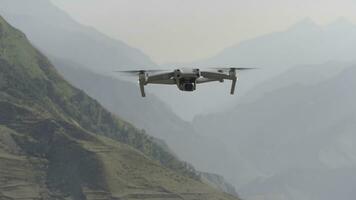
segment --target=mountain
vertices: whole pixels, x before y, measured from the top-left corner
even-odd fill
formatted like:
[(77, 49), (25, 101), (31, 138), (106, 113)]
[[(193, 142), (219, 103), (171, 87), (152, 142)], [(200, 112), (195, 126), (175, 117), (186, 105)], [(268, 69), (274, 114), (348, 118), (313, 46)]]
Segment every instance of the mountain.
[(200, 172), (200, 176), (202, 179), (202, 181), (208, 184), (213, 186), (215, 188), (225, 192), (231, 194), (235, 196), (239, 196), (238, 195), (234, 186), (225, 180), (225, 178), (220, 175), (211, 173)]
[[(212, 58), (195, 62), (191, 65), (221, 65), (252, 66), (257, 67), (261, 69), (241, 74), (237, 89), (239, 97), (233, 98), (229, 104), (215, 113), (198, 115), (193, 122), (196, 128), (203, 135), (210, 137), (218, 135), (217, 139), (222, 140), (229, 152), (236, 155), (229, 161), (239, 168), (232, 169), (219, 173), (226, 177), (230, 175), (230, 180), (238, 187), (238, 191), (244, 195), (240, 189), (246, 184), (258, 178), (272, 177), (276, 173), (285, 173), (286, 168), (307, 165), (306, 167), (320, 167), (321, 164), (315, 161), (315, 154), (309, 153), (307, 148), (299, 149), (303, 142), (300, 138), (307, 137), (308, 133), (321, 132), (321, 124), (332, 124), (337, 122), (330, 121), (314, 125), (310, 120), (307, 126), (298, 122), (302, 119), (309, 120), (315, 115), (321, 119), (332, 117), (340, 118), (344, 117), (325, 112), (332, 106), (338, 114), (347, 113), (354, 108), (349, 104), (341, 103), (342, 109), (336, 110), (341, 106), (313, 103), (314, 99), (326, 100), (331, 98), (328, 94), (332, 95), (331, 101), (339, 102), (340, 100), (347, 101), (347, 97), (354, 101), (354, 97), (345, 96), (349, 93), (352, 94), (351, 88), (347, 91), (341, 83), (340, 73), (346, 68), (351, 66), (355, 59), (352, 54), (355, 50), (356, 39), (355, 35), (356, 26), (346, 20), (339, 19), (329, 25), (321, 26), (308, 19), (306, 19), (283, 31), (262, 36), (231, 46)], [(323, 84), (334, 79), (335, 77), (339, 77), (340, 84), (329, 89), (322, 87), (323, 94), (319, 91)], [(291, 147), (290, 143), (283, 144), (286, 136), (290, 140), (295, 139), (294, 150), (284, 150)], [(201, 102), (208, 98), (212, 90), (207, 90), (197, 102)], [(330, 154), (335, 153), (333, 160), (337, 160), (338, 154), (331, 150)], [(320, 105), (319, 110), (315, 110), (314, 105)], [(284, 153), (283, 157), (273, 157)], [(339, 90), (340, 94), (332, 93)], [(310, 107), (302, 106), (309, 104), (310, 99)], [(290, 157), (296, 158), (291, 161)], [(347, 129), (352, 130), (352, 126)]]
[(99, 103), (88, 96), (82, 91), (73, 87), (60, 76), (45, 56), (44, 56), (29, 43), (25, 35), (7, 24), (4, 19), (0, 17), (0, 150), (0, 199), (7, 199), (237, 199), (231, 196), (218, 191), (203, 183), (193, 168), (185, 163), (180, 161), (152, 138), (106, 110)]
[[(256, 67), (260, 69), (251, 73), (241, 74), (244, 81), (244, 85), (239, 92), (244, 93), (251, 90), (255, 86), (259, 85), (266, 80), (268, 80), (294, 67), (323, 64), (329, 62), (352, 62), (356, 61), (353, 54), (356, 50), (356, 26), (345, 19), (340, 18), (329, 24), (322, 26), (317, 24), (309, 18), (302, 20), (283, 31), (275, 32), (251, 39), (229, 47), (225, 49), (213, 57), (195, 62), (191, 65), (214, 66), (229, 66)], [(337, 74), (332, 70), (326, 73), (333, 75)]]
[[(116, 114), (122, 116), (137, 127), (145, 130), (146, 133), (157, 138), (163, 139), (167, 143), (169, 147), (178, 157), (191, 163), (200, 170), (218, 173), (223, 170), (226, 166), (221, 166), (222, 163), (230, 164), (226, 158), (226, 151), (224, 151), (224, 144), (218, 140), (200, 136), (199, 131), (195, 131), (193, 125), (182, 120), (167, 106), (161, 101), (151, 94), (145, 99), (141, 98), (136, 85), (107, 76), (85, 70), (77, 64), (61, 59), (51, 59), (60, 73), (73, 85), (84, 90), (87, 94), (96, 99), (106, 108)], [(233, 191), (232, 189), (227, 189), (226, 192)], [(228, 183), (224, 183), (223, 185), (228, 185)], [(222, 186), (223, 189), (228, 187)], [(211, 159), (212, 156), (216, 159)], [(236, 191), (231, 194), (236, 194)]]
[[(333, 181), (338, 173), (345, 177), (342, 170), (353, 169), (356, 165), (356, 150), (354, 146), (356, 139), (354, 135), (356, 116), (356, 109), (355, 104), (356, 96), (353, 91), (356, 86), (356, 67), (352, 64), (331, 62), (323, 65), (318, 65), (300, 69), (298, 73), (299, 77), (307, 77), (321, 71), (333, 68), (339, 72), (337, 75), (323, 79), (317, 78), (313, 81), (307, 79), (296, 82), (292, 81), (297, 68), (291, 70), (277, 77), (273, 80), (267, 81), (260, 87), (255, 88), (251, 95), (248, 92), (238, 105), (226, 112), (197, 117), (194, 123), (198, 129), (209, 136), (213, 136), (219, 133), (218, 138), (223, 137), (227, 148), (232, 152), (239, 152), (234, 159), (236, 163), (245, 163), (248, 169), (245, 173), (243, 168), (238, 169), (241, 174), (237, 174), (233, 171), (223, 173), (223, 175), (232, 174), (238, 182), (233, 182), (239, 186), (238, 191), (243, 197), (250, 196), (262, 196), (269, 193), (267, 188), (275, 186), (276, 192), (287, 192), (290, 196), (281, 199), (298, 199), (302, 197), (293, 196), (291, 191), (296, 191), (300, 194), (304, 194), (303, 199), (333, 199), (324, 197), (332, 190), (341, 190), (348, 187), (347, 183), (339, 185), (330, 183), (330, 187), (321, 185), (317, 187), (318, 195), (309, 193), (313, 188), (318, 185), (303, 179), (296, 179), (299, 174), (291, 176), (292, 171), (300, 171), (300, 178), (315, 175), (316, 179)], [(265, 87), (269, 88), (278, 83), (284, 83), (287, 77), (291, 77), (291, 82), (283, 87), (263, 93)], [(349, 176), (344, 182), (352, 182), (353, 177)], [(313, 171), (324, 171), (320, 176)], [(295, 179), (297, 186), (290, 186)], [(288, 191), (280, 188), (288, 185)], [(356, 194), (348, 193), (349, 197), (354, 197)], [(247, 187), (246, 182), (250, 185), (253, 189)], [(305, 192), (303, 188), (310, 188)], [(330, 170), (330, 175), (334, 178), (327, 175)]]
[(80, 64), (83, 66), (95, 71), (108, 73), (121, 67), (126, 69), (147, 66), (155, 66), (149, 57), (137, 49), (130, 47), (121, 41), (113, 39), (97, 31), (93, 28), (79, 24), (64, 12), (56, 7), (48, 0), (23, 1), (21, 0), (0, 0), (0, 11), (11, 24), (25, 32), (32, 42), (38, 48), (43, 51), (49, 56), (54, 56), (67, 59)]
[[(0, 11), (4, 12), (7, 18), (13, 22), (15, 26), (25, 32), (31, 42), (42, 50), (49, 58), (61, 75), (73, 85), (83, 90), (107, 109), (133, 124), (138, 128), (144, 129), (147, 134), (163, 140), (168, 144), (170, 151), (175, 153), (178, 157), (191, 163), (198, 169), (204, 171), (218, 173), (224, 168), (220, 163), (229, 163), (225, 158), (224, 144), (214, 139), (203, 137), (196, 131), (190, 123), (183, 120), (167, 105), (153, 94), (149, 94), (144, 100), (139, 95), (138, 85), (113, 78), (112, 73), (104, 73), (106, 69), (102, 70), (99, 66), (127, 66), (126, 60), (119, 57), (125, 54), (125, 58), (135, 61), (146, 60), (139, 64), (149, 66), (151, 62), (144, 56), (138, 57), (130, 53), (133, 49), (115, 40), (107, 37), (91, 28), (86, 27), (74, 21), (63, 11), (51, 4), (49, 0), (29, 1), (23, 2), (19, 0), (0, 0)], [(116, 45), (117, 50), (110, 49), (106, 53), (107, 45)], [(92, 55), (91, 51), (95, 51), (98, 57)], [(138, 66), (133, 62), (128, 66)], [(90, 40), (82, 41), (89, 36)], [(99, 63), (112, 63), (103, 65)], [(112, 54), (115, 52), (120, 55)], [(214, 161), (211, 157), (215, 157)]]
[(315, 64), (321, 64), (330, 61), (356, 61), (352, 53), (356, 50), (356, 39), (355, 35), (356, 31), (356, 26), (348, 21), (341, 18), (330, 24), (325, 26), (318, 25), (311, 20), (307, 18), (295, 24), (284, 31), (272, 33), (245, 41), (227, 48), (212, 58), (197, 62), (213, 65), (219, 65), (256, 66), (266, 68), (280, 67), (287, 68), (297, 66)]
[[(237, 88), (237, 94), (235, 97), (228, 95), (229, 83), (219, 84), (212, 84), (208, 86), (199, 86), (196, 95), (182, 95), (166, 89), (155, 93), (163, 100), (170, 103), (177, 113), (181, 116), (187, 116), (187, 113), (194, 113), (189, 115), (189, 117), (198, 115), (204, 112), (205, 114), (228, 109), (241, 100), (237, 95), (242, 96), (251, 91), (255, 87), (260, 85), (269, 80), (294, 67), (323, 64), (329, 62), (352, 62), (356, 61), (353, 54), (356, 50), (356, 26), (346, 20), (341, 18), (327, 25), (319, 25), (307, 18), (289, 27), (282, 31), (274, 32), (250, 39), (230, 46), (212, 57), (190, 63), (183, 63), (169, 64), (175, 66), (189, 66), (193, 67), (200, 66), (206, 66), (227, 67), (231, 66), (240, 67), (253, 67), (260, 68), (257, 70), (241, 73)], [(333, 70), (322, 72), (332, 77), (338, 73)], [(187, 105), (180, 102), (192, 102)], [(175, 101), (178, 97), (181, 101)]]
[(339, 169), (293, 169), (279, 173), (263, 180), (257, 180), (240, 189), (244, 196), (248, 196), (252, 200), (283, 200), (290, 199), (294, 200), (301, 199), (309, 200), (320, 199), (339, 199), (350, 200), (354, 199), (355, 192), (354, 191), (354, 186), (356, 183), (355, 168), (341, 168)]

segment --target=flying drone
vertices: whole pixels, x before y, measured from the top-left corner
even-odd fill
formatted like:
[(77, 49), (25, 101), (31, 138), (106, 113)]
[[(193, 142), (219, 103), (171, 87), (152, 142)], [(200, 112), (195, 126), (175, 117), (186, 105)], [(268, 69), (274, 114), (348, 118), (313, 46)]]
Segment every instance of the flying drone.
[(191, 92), (196, 90), (198, 84), (199, 84), (217, 81), (220, 82), (224, 82), (224, 80), (231, 80), (232, 82), (230, 93), (232, 95), (234, 94), (236, 85), (238, 78), (237, 76), (239, 71), (249, 70), (254, 68), (235, 68), (212, 68), (211, 70), (189, 69), (176, 69), (170, 72), (166, 72), (169, 70), (141, 70), (119, 71), (116, 72), (125, 73), (138, 76), (139, 84), (142, 97), (146, 97), (145, 90), (145, 86), (149, 84), (153, 84), (176, 85), (179, 90)]

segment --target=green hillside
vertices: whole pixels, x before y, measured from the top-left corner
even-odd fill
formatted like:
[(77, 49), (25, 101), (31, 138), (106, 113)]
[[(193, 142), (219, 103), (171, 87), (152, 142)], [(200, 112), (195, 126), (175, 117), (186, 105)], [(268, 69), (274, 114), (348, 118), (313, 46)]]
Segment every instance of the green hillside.
[(24, 35), (10, 26), (0, 16), (0, 199), (237, 199), (228, 195), (215, 190), (201, 182), (194, 169), (185, 163), (180, 161), (162, 147), (156, 143), (154, 139), (102, 108), (100, 104), (66, 82), (43, 55), (33, 48)]

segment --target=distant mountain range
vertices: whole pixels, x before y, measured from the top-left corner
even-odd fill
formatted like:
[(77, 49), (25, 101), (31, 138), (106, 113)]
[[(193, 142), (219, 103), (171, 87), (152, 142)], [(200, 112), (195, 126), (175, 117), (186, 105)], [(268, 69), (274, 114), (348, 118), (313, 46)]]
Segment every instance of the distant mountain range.
[(279, 199), (286, 200), (306, 199), (317, 200), (333, 199), (337, 196), (341, 199), (352, 199), (356, 195), (349, 186), (354, 184), (354, 177), (346, 175), (352, 174), (356, 165), (355, 160), (356, 150), (354, 146), (356, 139), (352, 134), (355, 130), (356, 112), (354, 104), (356, 97), (353, 91), (356, 85), (355, 56), (353, 55), (356, 49), (356, 26), (348, 21), (340, 19), (326, 26), (317, 25), (312, 21), (307, 19), (282, 32), (274, 33), (247, 41), (229, 48), (212, 58), (194, 63), (202, 65), (220, 65), (257, 66), (262, 69), (252, 73), (240, 75), (244, 84), (242, 94), (236, 102), (229, 108), (216, 113), (197, 116), (193, 122), (196, 128), (202, 134), (212, 138), (218, 134), (217, 139), (223, 138), (229, 153), (236, 152), (235, 156), (230, 162), (235, 163), (240, 163), (238, 170), (224, 171), (224, 177), (228, 174), (243, 198), (261, 200)]
[(306, 18), (284, 31), (269, 34), (249, 40), (240, 43), (227, 48), (212, 58), (196, 62), (209, 65), (219, 65), (228, 66), (232, 65), (241, 66), (256, 66), (265, 69), (276, 67), (282, 67), (287, 68), (293, 66), (316, 64), (321, 64), (328, 61), (356, 61), (352, 52), (356, 51), (356, 26), (346, 20), (341, 18), (330, 24), (325, 26), (319, 26), (310, 19)]
[[(169, 64), (175, 66), (189, 66), (193, 67), (202, 66), (219, 66), (226, 67), (230, 66), (241, 67), (257, 67), (259, 70), (241, 74), (237, 87), (237, 94), (241, 96), (250, 91), (255, 87), (293, 67), (301, 67), (307, 65), (316, 65), (328, 62), (356, 62), (356, 60), (353, 52), (356, 52), (356, 26), (345, 19), (341, 18), (327, 25), (323, 26), (317, 24), (310, 19), (307, 18), (280, 32), (275, 32), (232, 45), (211, 58), (201, 60), (191, 63), (181, 63)], [(163, 90), (162, 94), (155, 92), (158, 96), (166, 102), (171, 102), (170, 104), (180, 116), (186, 116), (185, 113), (189, 111), (198, 114), (205, 111), (206, 113), (214, 111), (220, 111), (222, 106), (225, 110), (240, 101), (240, 98), (224, 95), (229, 87), (229, 83), (224, 83), (225, 87), (214, 84), (208, 87), (198, 86), (198, 97), (178, 94), (173, 91)], [(335, 75), (334, 70), (326, 72), (323, 74)], [(186, 106), (182, 102), (192, 102)], [(176, 101), (178, 97), (181, 102)]]
[[(356, 167), (356, 151), (354, 147), (356, 139), (354, 135), (356, 118), (356, 109), (355, 105), (356, 97), (354, 90), (356, 86), (356, 67), (352, 64), (331, 62), (323, 65), (311, 66), (307, 69), (293, 69), (265, 83), (254, 91), (242, 98), (241, 103), (226, 112), (197, 117), (194, 122), (196, 128), (211, 137), (219, 133), (219, 137), (224, 137), (227, 148), (232, 152), (239, 152), (235, 158), (235, 163), (249, 163), (245, 174), (241, 168), (239, 172), (243, 175), (236, 174), (236, 181), (246, 180), (254, 181), (251, 187), (240, 187), (246, 189), (248, 196), (261, 196), (269, 194), (266, 188), (283, 186), (294, 178), (289, 176), (290, 170), (300, 171), (302, 176), (312, 176), (314, 170), (329, 171), (338, 174), (347, 169), (352, 169)], [(298, 186), (291, 185), (288, 191), (283, 189), (275, 190), (278, 194), (287, 192), (290, 197), (280, 199), (299, 199), (291, 194), (291, 190), (306, 195), (304, 199), (322, 200), (334, 198), (325, 198), (330, 192), (328, 187), (318, 186), (318, 195), (310, 193), (302, 189), (309, 186), (309, 191), (318, 184), (308, 183), (308, 180), (298, 179)], [(286, 83), (286, 77), (297, 77), (295, 72), (301, 77), (306, 77), (310, 74), (318, 74), (317, 72), (334, 68), (338, 70), (343, 69), (338, 75), (313, 82), (300, 80), (296, 82), (291, 80), (283, 87), (264, 93), (265, 88), (280, 83)], [(320, 178), (333, 182), (334, 177), (328, 177), (326, 172)], [(341, 187), (348, 187), (341, 184), (339, 189), (336, 184), (332, 190), (343, 191)], [(353, 182), (353, 176), (343, 179), (346, 182)], [(348, 198), (342, 199), (352, 199), (356, 194), (348, 193)], [(254, 96), (257, 92), (264, 95)], [(226, 172), (225, 176), (234, 172)], [(245, 194), (243, 190), (237, 190)], [(276, 181), (281, 179), (285, 182)]]
[(152, 199), (237, 199), (237, 198), (219, 191), (203, 183), (199, 174), (187, 164), (179, 160), (157, 141), (123, 120), (110, 113), (96, 101), (88, 96), (84, 92), (73, 87), (60, 76), (47, 58), (31, 45), (24, 34), (10, 26), (4, 19), (0, 17), (0, 135), (0, 199)]

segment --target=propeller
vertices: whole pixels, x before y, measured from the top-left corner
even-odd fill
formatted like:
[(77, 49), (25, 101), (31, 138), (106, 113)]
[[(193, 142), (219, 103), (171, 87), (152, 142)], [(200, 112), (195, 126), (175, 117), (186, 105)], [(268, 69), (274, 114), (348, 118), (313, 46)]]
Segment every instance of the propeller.
[(229, 67), (231, 68), (227, 67), (215, 67), (213, 68), (208, 68), (210, 69), (217, 70), (219, 72), (234, 71), (243, 71), (257, 69), (259, 68), (255, 68), (239, 67)]
[(167, 71), (168, 70), (126, 70), (124, 71), (114, 71), (116, 72), (125, 74), (134, 76), (144, 73), (155, 73)]
[[(151, 70), (132, 70), (118, 71), (114, 71), (116, 72), (125, 74), (129, 75), (136, 76), (140, 74), (148, 73), (152, 73), (165, 72), (170, 70), (168, 69), (155, 69)], [(243, 71), (248, 70), (257, 69), (259, 68), (252, 68), (238, 67), (240, 68), (232, 67), (216, 67), (212, 68), (206, 68), (208, 69), (217, 70), (219, 72), (239, 71)], [(193, 69), (196, 70), (200, 70), (198, 69)]]

